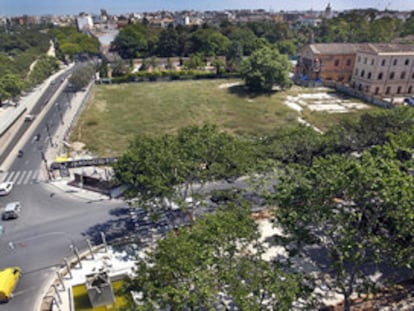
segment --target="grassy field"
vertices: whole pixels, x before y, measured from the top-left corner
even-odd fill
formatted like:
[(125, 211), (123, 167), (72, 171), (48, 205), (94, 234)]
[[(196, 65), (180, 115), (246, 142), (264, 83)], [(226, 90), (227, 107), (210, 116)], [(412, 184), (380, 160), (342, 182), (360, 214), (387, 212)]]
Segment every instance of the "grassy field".
[[(98, 85), (93, 89), (90, 99), (71, 136), (70, 141), (79, 141), (85, 143), (87, 149), (101, 156), (112, 156), (121, 155), (135, 135), (157, 135), (165, 133), (173, 133), (179, 128), (196, 124), (201, 125), (205, 123), (215, 124), (224, 130), (237, 135), (267, 135), (283, 127), (296, 124), (298, 113), (283, 104), (287, 95), (294, 95), (305, 91), (297, 86), (287, 91), (277, 92), (267, 95), (254, 96), (246, 93), (241, 85), (227, 86), (241, 81), (227, 80), (194, 80), (186, 81), (150, 83), (141, 83), (114, 85)], [(308, 114), (311, 122), (316, 126), (325, 129), (325, 125), (335, 124), (338, 118), (347, 117), (343, 115), (332, 115), (317, 113)], [(307, 88), (305, 92), (313, 92)]]

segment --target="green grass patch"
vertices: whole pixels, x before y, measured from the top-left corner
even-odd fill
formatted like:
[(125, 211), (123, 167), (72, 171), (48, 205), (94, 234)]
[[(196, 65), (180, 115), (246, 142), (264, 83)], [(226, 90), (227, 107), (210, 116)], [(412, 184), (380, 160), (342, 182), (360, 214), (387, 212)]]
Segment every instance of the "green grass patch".
[[(70, 140), (84, 142), (87, 149), (101, 156), (117, 156), (123, 153), (128, 147), (131, 140), (137, 135), (157, 135), (176, 132), (180, 128), (192, 125), (201, 125), (207, 123), (215, 124), (224, 130), (237, 135), (255, 135), (259, 136), (268, 135), (283, 127), (296, 124), (298, 113), (284, 104), (287, 95), (294, 96), (301, 93), (311, 93), (319, 90), (305, 89), (295, 86), (289, 90), (264, 94), (253, 94), (247, 93), (242, 85), (235, 85), (225, 88), (226, 84), (243, 83), (238, 80), (200, 80), (148, 83), (140, 83), (105, 85), (98, 85), (94, 87), (90, 99), (72, 133)], [(304, 118), (319, 128), (324, 129), (333, 125), (337, 120), (346, 116), (340, 114), (332, 115), (325, 113), (308, 113), (304, 112)]]
[(126, 300), (122, 297), (116, 295), (117, 291), (121, 289), (123, 283), (122, 279), (118, 281), (112, 282), (113, 289), (115, 294), (115, 304), (110, 307), (103, 306), (94, 308), (90, 304), (85, 284), (72, 287), (74, 302), (75, 311), (116, 311), (121, 310), (121, 308), (126, 306)]

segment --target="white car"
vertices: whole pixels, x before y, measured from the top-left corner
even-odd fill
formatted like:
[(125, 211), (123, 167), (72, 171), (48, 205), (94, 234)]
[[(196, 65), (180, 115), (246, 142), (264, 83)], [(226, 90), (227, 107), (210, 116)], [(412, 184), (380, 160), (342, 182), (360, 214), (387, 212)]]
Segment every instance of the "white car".
[(13, 187), (13, 182), (9, 182), (11, 181), (7, 182), (0, 183), (0, 195), (2, 196), (6, 195), (10, 193)]

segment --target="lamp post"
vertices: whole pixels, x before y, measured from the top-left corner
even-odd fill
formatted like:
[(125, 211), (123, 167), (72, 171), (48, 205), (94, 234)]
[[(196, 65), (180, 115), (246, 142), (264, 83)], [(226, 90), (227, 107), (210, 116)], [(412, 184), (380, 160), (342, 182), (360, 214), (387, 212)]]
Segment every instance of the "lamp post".
[(48, 163), (43, 150), (42, 146), (39, 146), (39, 150), (41, 155), (41, 158), (44, 163), (47, 174), (48, 180), (51, 180), (51, 177), (50, 172), (48, 167)]
[(53, 142), (52, 137), (50, 131), (49, 125), (46, 121), (46, 129), (50, 142), (52, 148), (53, 146)]

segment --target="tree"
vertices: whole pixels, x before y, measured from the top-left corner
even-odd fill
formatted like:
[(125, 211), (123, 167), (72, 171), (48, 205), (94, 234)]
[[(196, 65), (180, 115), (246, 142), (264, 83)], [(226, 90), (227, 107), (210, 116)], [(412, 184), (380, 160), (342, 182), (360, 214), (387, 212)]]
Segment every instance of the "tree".
[(147, 32), (145, 26), (141, 24), (128, 25), (128, 26), (120, 31), (111, 45), (111, 48), (116, 50), (122, 58), (127, 59), (135, 58), (141, 56), (146, 56), (148, 51), (149, 45)]
[(73, 72), (72, 76), (69, 78), (69, 82), (72, 86), (75, 91), (77, 91), (81, 90), (87, 86), (94, 77), (95, 71), (95, 67), (92, 65), (87, 65), (89, 66), (84, 66), (80, 68)]
[(184, 62), (184, 66), (189, 69), (199, 69), (205, 66), (205, 64), (200, 54), (192, 54), (188, 60)]
[(168, 202), (176, 202), (184, 209), (189, 210), (191, 218), (194, 207), (186, 202), (187, 197), (200, 198), (201, 190), (207, 182), (219, 179), (231, 179), (245, 174), (253, 166), (254, 161), (249, 144), (220, 131), (214, 126), (206, 125), (201, 127), (194, 126), (182, 129), (175, 135), (166, 135), (159, 137), (137, 137), (132, 143), (129, 149), (117, 162), (114, 167), (116, 179), (130, 187), (127, 195), (138, 200), (142, 204), (150, 208), (168, 208), (164, 199)]
[(253, 54), (243, 61), (241, 67), (241, 74), (247, 87), (252, 91), (271, 91), (274, 85), (277, 84), (282, 88), (290, 87), (291, 82), (288, 76), (290, 68), (290, 64), (286, 56), (279, 53), (276, 48), (264, 47), (252, 53)]
[(174, 28), (169, 27), (166, 29), (162, 30), (159, 36), (158, 46), (157, 51), (158, 55), (162, 57), (170, 57), (179, 55), (179, 36), (177, 32)]
[(2, 100), (9, 99), (14, 99), (18, 96), (19, 96), (22, 90), (24, 85), (22, 81), (17, 75), (13, 74), (6, 74), (0, 78), (0, 92)]
[(377, 146), (362, 154), (360, 158), (345, 156), (331, 156), (314, 161), (312, 167), (291, 167), (281, 179), (275, 196), (280, 207), (276, 210), (277, 220), (288, 235), (295, 241), (298, 251), (307, 255), (308, 246), (318, 247), (320, 255), (326, 253), (329, 259), (328, 264), (333, 280), (329, 285), (343, 295), (345, 303), (344, 310), (351, 310), (351, 293), (368, 293), (376, 283), (363, 271), (369, 267), (396, 267), (409, 258), (412, 264), (412, 250), (406, 251), (407, 246), (413, 241), (414, 217), (411, 203), (414, 198), (413, 183), (414, 177), (401, 168), (401, 161), (391, 152), (384, 152), (384, 147)]
[[(131, 307), (140, 310), (169, 309), (176, 310), (190, 310), (213, 309), (217, 307), (226, 307), (226, 300), (232, 302), (238, 310), (262, 310), (266, 309), (289, 310), (294, 300), (302, 294), (303, 290), (300, 284), (300, 277), (285, 272), (260, 258), (262, 251), (248, 253), (246, 248), (255, 246), (259, 235), (256, 224), (252, 220), (248, 209), (244, 207), (229, 206), (218, 210), (215, 214), (206, 215), (198, 221), (190, 228), (182, 228), (178, 231), (169, 233), (165, 239), (159, 241), (155, 250), (148, 254), (147, 258), (138, 260), (134, 277), (127, 282), (124, 291)], [(142, 293), (138, 306), (134, 305), (130, 297), (130, 291)]]

